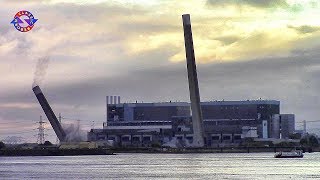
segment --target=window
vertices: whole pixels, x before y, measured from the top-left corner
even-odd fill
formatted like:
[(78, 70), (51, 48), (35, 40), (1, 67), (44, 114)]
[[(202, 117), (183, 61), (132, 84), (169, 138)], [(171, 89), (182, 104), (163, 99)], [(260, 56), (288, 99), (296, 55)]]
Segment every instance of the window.
[(229, 136), (223, 136), (223, 140), (231, 140), (231, 137)]
[(112, 140), (115, 141), (115, 137), (109, 137), (108, 140)]
[(241, 140), (241, 135), (235, 135), (234, 138), (234, 140)]
[(147, 142), (151, 141), (151, 137), (147, 136), (149, 137), (143, 137), (143, 141), (146, 142)]
[(212, 136), (212, 140), (220, 140), (220, 137), (218, 136)]
[(123, 138), (122, 136), (122, 141), (126, 141), (124, 142), (130, 141), (130, 140), (129, 136), (124, 136)]

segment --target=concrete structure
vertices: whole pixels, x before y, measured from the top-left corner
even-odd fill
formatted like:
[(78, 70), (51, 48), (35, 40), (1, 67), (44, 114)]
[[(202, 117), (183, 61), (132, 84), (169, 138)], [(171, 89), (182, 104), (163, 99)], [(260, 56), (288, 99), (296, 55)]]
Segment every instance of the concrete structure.
[[(109, 104), (120, 104), (120, 98), (122, 97), (118, 96), (106, 96), (106, 104), (108, 108), (108, 103)], [(106, 121), (108, 121), (108, 109), (107, 107), (106, 110)]]
[[(193, 122), (191, 116), (190, 103), (184, 102), (166, 102), (162, 103), (131, 103), (107, 104), (108, 120), (104, 125), (104, 129), (93, 129), (88, 136), (88, 140), (99, 141), (104, 141), (111, 140), (115, 141), (115, 145), (128, 146), (149, 146), (153, 143), (158, 144), (164, 144), (175, 139), (175, 143), (182, 147), (189, 146), (193, 141)], [(285, 124), (280, 131), (280, 102), (272, 100), (248, 100), (244, 101), (220, 101), (200, 102), (203, 116), (203, 123), (205, 139), (205, 145), (211, 147), (233, 145), (241, 142), (246, 138), (263, 138), (267, 139), (280, 137), (280, 132), (291, 131)]]
[(280, 115), (278, 114), (276, 114), (272, 116), (271, 127), (271, 138), (279, 139), (280, 137)]
[(61, 142), (65, 141), (66, 137), (66, 135), (62, 127), (53, 111), (50, 106), (41, 90), (39, 86), (35, 86), (34, 88), (33, 86), (33, 91), (37, 98), (42, 108), (46, 115), (60, 142)]
[(280, 117), (280, 123), (281, 138), (284, 139), (288, 139), (292, 133), (293, 134), (295, 131), (295, 118), (294, 114), (281, 114)]
[(267, 139), (271, 137), (279, 137), (280, 128), (280, 124), (284, 130), (280, 131), (287, 135), (285, 128), (291, 128), (291, 124), (289, 125), (280, 123), (280, 108), (280, 102), (271, 100), (241, 101), (213, 101), (200, 103), (200, 99), (192, 35), (190, 15), (186, 14), (182, 16), (187, 64), (189, 86), (190, 98), (190, 103), (173, 103), (169, 102), (163, 103), (113, 103), (112, 95), (110, 105), (107, 97), (107, 121), (104, 125), (103, 129), (92, 129), (88, 134), (88, 140), (95, 141), (114, 141), (115, 146), (155, 146), (173, 144), (177, 147), (185, 147), (190, 146), (194, 147), (211, 146), (224, 146), (238, 144), (245, 138), (262, 138)]
[(190, 98), (192, 114), (193, 127), (194, 131), (194, 137), (193, 146), (197, 147), (201, 147), (204, 146), (204, 139), (202, 123), (202, 117), (200, 103), (200, 95), (199, 91), (197, 74), (195, 58), (194, 51), (192, 33), (191, 23), (189, 14), (184, 14), (183, 16), (182, 14), (183, 24), (184, 34), (185, 46), (187, 65), (188, 76), (189, 86)]
[(268, 121), (267, 120), (263, 120), (262, 123), (262, 127), (263, 125), (262, 130), (262, 137), (263, 139), (267, 139), (268, 137)]
[(119, 104), (120, 102), (120, 96), (106, 96), (106, 104)]

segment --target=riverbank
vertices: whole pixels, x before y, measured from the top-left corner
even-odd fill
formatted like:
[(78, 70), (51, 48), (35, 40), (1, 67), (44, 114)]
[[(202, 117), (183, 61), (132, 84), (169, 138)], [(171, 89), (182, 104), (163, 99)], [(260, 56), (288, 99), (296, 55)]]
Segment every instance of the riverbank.
[(304, 148), (284, 147), (221, 147), (217, 148), (182, 148), (178, 149), (174, 148), (113, 148), (112, 151), (116, 153), (249, 153), (270, 152), (277, 152), (281, 151), (286, 152), (292, 151), (294, 149), (301, 150), (304, 152), (320, 152), (320, 148)]
[(173, 154), (196, 153), (254, 153), (273, 152), (273, 153), (281, 151), (286, 152), (292, 151), (294, 149), (301, 150), (304, 152), (320, 152), (320, 148), (304, 148), (282, 147), (230, 147), (208, 148), (178, 148), (180, 149), (174, 148), (153, 148), (149, 147), (141, 148), (125, 147), (127, 148), (107, 148), (109, 149), (104, 148), (86, 149), (65, 149), (53, 148), (31, 149), (4, 149), (0, 150), (0, 156), (68, 156), (91, 155), (113, 155), (119, 153), (164, 153)]
[(0, 156), (70, 156), (89, 155), (112, 155), (114, 154), (112, 150), (99, 148), (97, 149), (63, 149), (55, 148), (51, 148), (49, 149), (6, 149), (0, 150)]

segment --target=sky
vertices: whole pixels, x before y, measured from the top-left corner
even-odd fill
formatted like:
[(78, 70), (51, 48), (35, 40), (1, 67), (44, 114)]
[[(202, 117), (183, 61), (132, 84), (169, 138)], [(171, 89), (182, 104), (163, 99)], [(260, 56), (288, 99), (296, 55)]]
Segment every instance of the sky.
[[(37, 123), (40, 115), (45, 116), (32, 91), (32, 86), (36, 65), (39, 59), (46, 57), (50, 59), (44, 80), (39, 84), (56, 114), (61, 113), (66, 123), (73, 123), (79, 119), (83, 129), (100, 128), (105, 120), (105, 95), (120, 95), (122, 102), (143, 102), (189, 101), (188, 86), (181, 15), (186, 13), (191, 15), (194, 42), (201, 98), (202, 101), (221, 100), (273, 99), (281, 101), (281, 113), (294, 113), (296, 118), (296, 129), (302, 129), (302, 120), (311, 121), (320, 119), (319, 77), (320, 73), (320, 2), (316, 0), (192, 0), (185, 1), (177, 0), (32, 0), (25, 1), (14, 0), (0, 0), (0, 140), (12, 136), (22, 137), (24, 141), (33, 142), (37, 140)], [(29, 10), (38, 20), (31, 31), (23, 33), (16, 30), (10, 22), (19, 10)], [(309, 122), (306, 126), (310, 132), (317, 133), (320, 129), (320, 123)], [(55, 142), (55, 137), (52, 129), (47, 122), (46, 139)]]

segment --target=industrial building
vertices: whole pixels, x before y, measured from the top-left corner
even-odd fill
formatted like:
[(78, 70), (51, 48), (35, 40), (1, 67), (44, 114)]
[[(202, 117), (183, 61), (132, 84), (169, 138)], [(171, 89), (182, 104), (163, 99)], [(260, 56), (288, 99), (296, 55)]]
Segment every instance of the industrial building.
[(164, 146), (201, 147), (205, 146), (210, 147), (240, 144), (245, 138), (258, 138), (262, 139), (275, 138), (288, 138), (290, 134), (294, 132), (294, 115), (280, 115), (280, 102), (272, 100), (238, 101), (220, 101), (200, 102), (200, 97), (192, 34), (191, 22), (189, 13), (182, 16), (185, 46), (188, 79), (190, 98), (190, 103), (184, 102), (142, 103), (120, 103), (120, 96), (107, 96), (106, 119), (102, 129), (92, 129), (88, 134), (88, 140), (95, 141), (113, 141), (115, 146)]
[(232, 145), (240, 144), (244, 139), (249, 138), (270, 139), (288, 138), (290, 134), (294, 132), (294, 115), (280, 115), (280, 102), (274, 100), (220, 101), (200, 102), (200, 97), (192, 34), (191, 22), (189, 13), (182, 15), (188, 79), (190, 98), (190, 103), (186, 102), (143, 103), (120, 103), (120, 96), (107, 96), (106, 119), (102, 129), (92, 129), (88, 134), (88, 140), (93, 141), (113, 141), (115, 146), (132, 146), (136, 147), (147, 146), (164, 146), (201, 147), (205, 146), (208, 147)]
[[(270, 139), (289, 138), (290, 134), (294, 133), (295, 121), (293, 114), (280, 114), (280, 101), (271, 100), (222, 101), (200, 102), (200, 97), (193, 43), (190, 14), (182, 14), (188, 77), (190, 98), (190, 102), (136, 103), (120, 103), (120, 96), (106, 96), (106, 121), (103, 125), (103, 129), (91, 129), (88, 133), (88, 141), (100, 141), (104, 143), (112, 142), (116, 146), (131, 146), (135, 147), (158, 146), (204, 147), (209, 147), (231, 145), (237, 145), (247, 138)], [(35, 85), (33, 90), (54, 131), (61, 142), (73, 142), (78, 141), (74, 138), (70, 139), (58, 120), (42, 92), (39, 86)]]
[[(88, 134), (88, 139), (92, 141), (105, 141), (112, 140), (115, 146), (133, 146), (138, 147), (143, 146), (162, 145), (174, 141), (177, 145), (186, 146), (193, 141), (193, 130), (190, 103), (184, 102), (143, 103), (120, 103), (120, 101), (109, 102), (110, 97), (107, 97), (106, 116), (107, 120), (103, 125), (103, 129), (92, 129)], [(280, 114), (280, 102), (273, 100), (246, 100), (244, 101), (213, 101), (200, 103), (203, 119), (203, 124), (205, 144), (207, 147), (211, 147), (231, 145), (236, 145), (242, 142), (246, 138), (255, 138), (266, 139), (273, 138), (277, 139), (282, 138), (289, 138), (290, 134), (294, 133), (295, 122), (293, 114)], [(121, 98), (111, 98), (115, 100)]]

